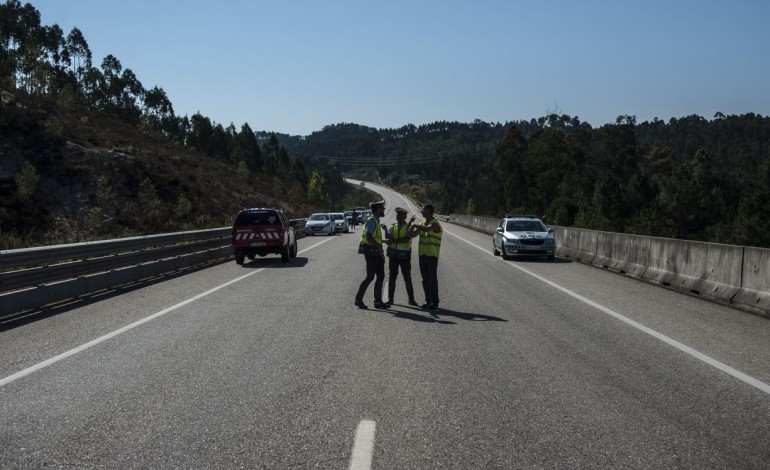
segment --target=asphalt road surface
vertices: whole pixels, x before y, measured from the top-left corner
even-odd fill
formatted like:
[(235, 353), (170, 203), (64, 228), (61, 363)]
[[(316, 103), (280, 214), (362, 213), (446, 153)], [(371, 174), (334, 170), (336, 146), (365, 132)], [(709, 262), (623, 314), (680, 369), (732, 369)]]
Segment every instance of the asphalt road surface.
[[(0, 325), (0, 468), (321, 468), (325, 469), (638, 468), (770, 468), (770, 320), (562, 259), (551, 262), (537, 258), (504, 261), (491, 253), (491, 236), (446, 223), (439, 265), (440, 311), (426, 311), (408, 306), (403, 282), (397, 280), (395, 305), (389, 310), (358, 310), (352, 300), (365, 273), (363, 256), (356, 254), (359, 233), (301, 239), (299, 257), (284, 265), (278, 257), (259, 258), (240, 267), (233, 261), (86, 299)], [(400, 195), (381, 188), (387, 207), (385, 222), (393, 222), (395, 205), (410, 206)], [(413, 273), (418, 303), (424, 300), (414, 244)], [(372, 283), (364, 301), (373, 305)]]

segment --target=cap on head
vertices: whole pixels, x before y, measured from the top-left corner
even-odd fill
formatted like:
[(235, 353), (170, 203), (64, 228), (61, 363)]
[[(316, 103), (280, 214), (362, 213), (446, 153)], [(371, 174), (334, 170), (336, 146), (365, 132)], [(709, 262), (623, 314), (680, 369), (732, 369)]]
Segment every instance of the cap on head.
[(383, 201), (371, 202), (369, 204), (371, 210), (375, 210), (378, 207), (383, 207), (384, 209), (385, 203), (384, 199)]
[(427, 210), (432, 214), (434, 213), (434, 209), (432, 205), (433, 204), (426, 204), (423, 206), (423, 210)]
[(408, 214), (408, 211), (405, 209), (401, 207), (397, 207), (396, 206), (395, 211), (398, 214), (402, 213), (404, 214)]

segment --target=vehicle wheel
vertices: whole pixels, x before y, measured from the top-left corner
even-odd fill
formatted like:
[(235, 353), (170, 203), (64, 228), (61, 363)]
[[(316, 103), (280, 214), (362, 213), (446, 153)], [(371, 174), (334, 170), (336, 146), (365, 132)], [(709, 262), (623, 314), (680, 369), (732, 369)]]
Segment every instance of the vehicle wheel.
[(238, 265), (242, 265), (244, 262), (244, 255), (242, 254), (236, 254), (235, 256), (235, 260)]
[(290, 251), (290, 256), (291, 258), (295, 258), (297, 255), (298, 249), (296, 241), (295, 242)]
[(282, 263), (288, 263), (290, 259), (290, 249), (287, 245), (281, 250), (281, 259)]
[(554, 255), (550, 255), (546, 258), (550, 261), (552, 261), (556, 258), (555, 257)]
[(509, 259), (508, 255), (506, 255), (505, 251), (504, 246), (501, 246), (501, 255), (504, 261)]
[(496, 246), (493, 240), (493, 255), (495, 256), (499, 256), (501, 251), (497, 250)]

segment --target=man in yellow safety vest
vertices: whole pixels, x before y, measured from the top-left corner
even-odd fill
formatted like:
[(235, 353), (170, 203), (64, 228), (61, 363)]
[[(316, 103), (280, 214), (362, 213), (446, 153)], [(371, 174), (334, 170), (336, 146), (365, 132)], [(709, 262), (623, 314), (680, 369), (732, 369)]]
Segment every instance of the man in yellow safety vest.
[(394, 302), (394, 297), (396, 281), (400, 269), (405, 283), (409, 305), (416, 306), (418, 305), (414, 297), (414, 292), (411, 275), (411, 262), (412, 238), (417, 235), (411, 228), (415, 219), (414, 215), (407, 224), (406, 220), (407, 210), (400, 207), (395, 208), (397, 222), (391, 225), (387, 232), (387, 254), (389, 258), (389, 272), (388, 299), (386, 302), (390, 307)]
[(422, 214), (425, 219), (420, 225), (413, 225), (413, 229), (417, 231), (420, 237), (418, 250), (420, 271), (423, 281), (423, 287), (425, 295), (425, 302), (422, 306), (422, 308), (434, 309), (438, 308), (439, 300), (437, 270), (440, 251), (440, 247), (443, 234), (443, 230), (439, 222), (434, 216), (434, 210), (432, 205), (427, 204), (422, 207)]
[(382, 247), (382, 227), (379, 222), (380, 218), (384, 216), (385, 210), (384, 201), (370, 203), (372, 214), (366, 221), (363, 226), (358, 252), (364, 254), (366, 262), (366, 276), (360, 285), (356, 295), (354, 304), (361, 309), (367, 309), (368, 307), (363, 301), (364, 295), (372, 280), (375, 280), (374, 291), (374, 304), (375, 308), (389, 308), (382, 300), (382, 289), (384, 281), (384, 251)]

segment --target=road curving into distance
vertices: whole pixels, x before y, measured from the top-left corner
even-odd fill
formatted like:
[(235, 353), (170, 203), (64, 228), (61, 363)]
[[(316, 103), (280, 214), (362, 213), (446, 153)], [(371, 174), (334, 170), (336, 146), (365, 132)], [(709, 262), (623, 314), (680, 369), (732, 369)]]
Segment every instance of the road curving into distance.
[[(0, 325), (0, 467), (135, 468), (457, 468), (766, 468), (770, 458), (770, 394), (761, 387), (770, 382), (769, 320), (566, 260), (523, 259), (506, 262), (492, 255), (490, 236), (446, 223), (438, 272), (442, 311), (425, 311), (407, 306), (405, 290), (399, 278), (393, 309), (360, 311), (352, 301), (365, 269), (355, 233), (301, 239), (299, 257), (284, 265), (278, 257), (259, 258), (241, 267), (232, 262), (128, 290), (85, 299), (36, 316)], [(380, 191), (387, 204), (386, 224), (394, 221), (394, 206), (418, 209), (392, 190), (368, 183), (367, 188)], [(423, 299), (417, 260), (412, 263), (418, 302)], [(741, 380), (718, 364), (756, 381)], [(365, 300), (371, 305), (371, 286)]]

